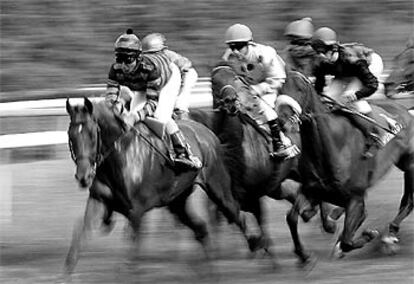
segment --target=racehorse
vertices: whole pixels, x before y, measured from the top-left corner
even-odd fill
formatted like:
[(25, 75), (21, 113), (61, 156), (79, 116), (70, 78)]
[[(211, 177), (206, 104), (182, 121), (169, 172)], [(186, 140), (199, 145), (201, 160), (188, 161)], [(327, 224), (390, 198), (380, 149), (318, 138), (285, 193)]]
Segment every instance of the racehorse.
[[(297, 170), (298, 158), (275, 161), (269, 155), (272, 146), (270, 135), (249, 116), (245, 111), (246, 106), (252, 106), (249, 100), (251, 96), (242, 80), (235, 71), (237, 67), (227, 62), (221, 62), (213, 70), (211, 76), (215, 108), (219, 108), (211, 111), (194, 110), (190, 111), (190, 118), (206, 125), (216, 133), (223, 144), (225, 161), (232, 178), (233, 192), (243, 211), (251, 212), (255, 217), (260, 229), (260, 235), (255, 237), (257, 241), (251, 249), (254, 250), (264, 248), (269, 252), (270, 239), (263, 227), (262, 208), (260, 202), (260, 197), (267, 196), (276, 200), (286, 200), (294, 204), (297, 197), (297, 188), (285, 188), (281, 186), (283, 181), (289, 178), (298, 179)], [(321, 212), (324, 229), (332, 234), (335, 230), (335, 223), (327, 218), (328, 209), (322, 208)], [(317, 211), (313, 208), (302, 212), (303, 220), (308, 221)], [(298, 133), (291, 135), (296, 144), (300, 145), (299, 136)], [(249, 68), (254, 70), (254, 65)]]
[(155, 207), (166, 206), (184, 224), (193, 230), (196, 238), (207, 252), (208, 245), (206, 224), (186, 210), (185, 203), (195, 184), (200, 185), (228, 219), (229, 223), (236, 223), (245, 234), (246, 232), (245, 222), (230, 190), (230, 176), (221, 158), (220, 145), (216, 136), (202, 124), (192, 121), (179, 121), (179, 127), (186, 135), (194, 153), (202, 159), (203, 167), (200, 171), (177, 172), (172, 165), (168, 153), (169, 146), (162, 140), (144, 123), (140, 122), (133, 127), (128, 127), (119, 117), (113, 105), (105, 101), (93, 103), (85, 97), (83, 105), (72, 106), (67, 99), (66, 108), (70, 118), (68, 133), (71, 153), (76, 166), (76, 177), (81, 187), (90, 189), (84, 217), (75, 228), (71, 245), (65, 264), (65, 275), (71, 274), (77, 262), (81, 243), (96, 221), (111, 225), (111, 216), (114, 211), (122, 214), (128, 219), (135, 234), (138, 234), (141, 218), (145, 212)]
[[(404, 172), (404, 191), (397, 216), (388, 226), (388, 230), (382, 237), (383, 242), (391, 248), (396, 246), (400, 224), (413, 210), (414, 175), (414, 119), (405, 108), (389, 101), (373, 103), (374, 112), (391, 117), (402, 126), (385, 147), (378, 152), (376, 156), (370, 159), (365, 159), (360, 155), (364, 152), (365, 139), (361, 131), (354, 126), (349, 119), (345, 117), (341, 111), (337, 112), (330, 106), (323, 102), (308, 79), (299, 73), (291, 71), (288, 76), (288, 80), (284, 86), (283, 93), (296, 101), (300, 107), (299, 111), (295, 111), (291, 108), (285, 105), (282, 110), (286, 118), (295, 116), (300, 119), (300, 132), (302, 143), (302, 154), (299, 168), (303, 181), (301, 193), (311, 200), (326, 201), (344, 208), (345, 214), (343, 231), (339, 238), (335, 249), (338, 256), (362, 247), (380, 234), (376, 229), (365, 229), (361, 235), (356, 236), (356, 232), (366, 218), (365, 205), (365, 197), (368, 189), (374, 186), (389, 170), (394, 165)], [(288, 215), (288, 220), (294, 239), (297, 255), (302, 258), (306, 255), (297, 233), (297, 212), (303, 204), (297, 202)], [(378, 123), (385, 123), (384, 119), (378, 119)]]

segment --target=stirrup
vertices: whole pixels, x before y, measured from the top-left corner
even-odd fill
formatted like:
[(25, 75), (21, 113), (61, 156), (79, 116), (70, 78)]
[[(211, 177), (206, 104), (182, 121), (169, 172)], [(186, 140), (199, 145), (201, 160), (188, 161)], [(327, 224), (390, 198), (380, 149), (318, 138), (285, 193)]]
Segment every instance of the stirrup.
[(183, 170), (185, 169), (192, 170), (198, 170), (202, 168), (202, 163), (198, 157), (192, 155), (188, 157), (183, 153), (184, 154), (177, 155), (173, 160), (176, 167)]
[(287, 146), (283, 145), (279, 146), (277, 150), (274, 151), (269, 155), (273, 158), (278, 158), (286, 160), (289, 159), (293, 158), (300, 154), (300, 149), (295, 145), (294, 144)]
[(372, 134), (369, 135), (369, 140), (367, 144), (363, 154), (362, 153), (363, 158), (368, 159), (372, 158), (375, 156), (379, 149), (381, 149), (384, 145), (382, 140), (380, 136), (372, 133)]

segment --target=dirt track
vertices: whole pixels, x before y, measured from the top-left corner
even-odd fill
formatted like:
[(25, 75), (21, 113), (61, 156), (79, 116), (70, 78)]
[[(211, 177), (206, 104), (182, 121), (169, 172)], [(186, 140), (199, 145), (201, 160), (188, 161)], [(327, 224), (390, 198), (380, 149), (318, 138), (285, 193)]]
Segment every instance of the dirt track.
[[(272, 270), (268, 260), (248, 258), (247, 248), (239, 232), (233, 227), (223, 225), (219, 234), (212, 237), (219, 249), (220, 255), (211, 264), (211, 274), (207, 273), (208, 265), (202, 262), (202, 251), (187, 229), (176, 227), (170, 215), (159, 209), (151, 212), (146, 216), (140, 248), (133, 247), (124, 235), (124, 219), (118, 215), (115, 230), (108, 236), (94, 235), (83, 251), (73, 277), (73, 283), (396, 283), (414, 283), (414, 237), (413, 214), (401, 226), (401, 249), (394, 257), (382, 254), (379, 241), (375, 241), (359, 251), (352, 252), (343, 259), (333, 260), (329, 257), (335, 238), (321, 232), (318, 217), (307, 224), (300, 223), (300, 232), (306, 247), (314, 252), (319, 260), (311, 272), (296, 267), (296, 259), (292, 252), (293, 247), (285, 220), (285, 213), (288, 208), (287, 203), (268, 200), (267, 220), (269, 230), (274, 242), (274, 250), (277, 254), (277, 269)], [(10, 217), (3, 210), (0, 222), (0, 283), (54, 283), (59, 281), (65, 256), (68, 248), (75, 219), (83, 214), (87, 192), (78, 189), (73, 177), (74, 164), (68, 159), (6, 165), (0, 165), (2, 183), (0, 192), (7, 192), (7, 188), (12, 188), (10, 203)], [(382, 229), (396, 214), (402, 192), (402, 174), (394, 170), (375, 188), (370, 191), (367, 201), (368, 218), (363, 225)]]

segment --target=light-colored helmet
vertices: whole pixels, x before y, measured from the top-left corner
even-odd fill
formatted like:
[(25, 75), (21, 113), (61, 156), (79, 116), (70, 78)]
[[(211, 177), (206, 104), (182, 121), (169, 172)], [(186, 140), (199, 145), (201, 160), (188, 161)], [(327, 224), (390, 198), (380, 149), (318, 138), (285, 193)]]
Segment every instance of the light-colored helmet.
[(134, 53), (141, 52), (142, 50), (142, 45), (140, 40), (137, 35), (134, 34), (132, 29), (128, 29), (125, 33), (121, 34), (116, 40), (114, 45), (116, 53), (117, 52), (121, 52), (130, 53), (128, 52)]
[(253, 39), (252, 32), (248, 26), (241, 24), (234, 24), (227, 29), (225, 33), (225, 42), (226, 44), (234, 42), (245, 42), (252, 41)]
[(142, 41), (142, 48), (143, 52), (155, 52), (160, 51), (166, 48), (167, 48), (166, 44), (166, 39), (164, 35), (160, 33), (152, 33), (145, 36)]
[(314, 38), (323, 41), (326, 45), (330, 45), (338, 43), (337, 39), (337, 35), (335, 31), (332, 29), (328, 27), (322, 27), (318, 29), (317, 29), (314, 34)]
[(302, 18), (302, 19), (294, 21), (288, 24), (286, 27), (284, 35), (286, 36), (290, 36), (299, 38), (308, 39), (312, 38), (314, 30), (314, 27), (312, 23), (312, 19), (310, 18)]

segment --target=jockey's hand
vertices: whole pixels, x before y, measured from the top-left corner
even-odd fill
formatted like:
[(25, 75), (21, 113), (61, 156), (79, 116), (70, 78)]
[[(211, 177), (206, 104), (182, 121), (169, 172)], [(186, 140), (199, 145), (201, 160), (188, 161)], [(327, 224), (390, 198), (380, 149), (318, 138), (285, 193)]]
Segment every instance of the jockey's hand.
[(124, 104), (131, 101), (134, 96), (134, 94), (129, 87), (122, 85), (120, 86), (119, 95), (119, 100), (121, 100)]
[(121, 116), (123, 120), (127, 125), (134, 126), (135, 123), (139, 121), (139, 117), (137, 113), (135, 112), (123, 112), (121, 115)]
[(354, 91), (346, 91), (341, 97), (343, 103), (348, 104), (354, 102), (358, 99), (357, 96), (356, 96)]

